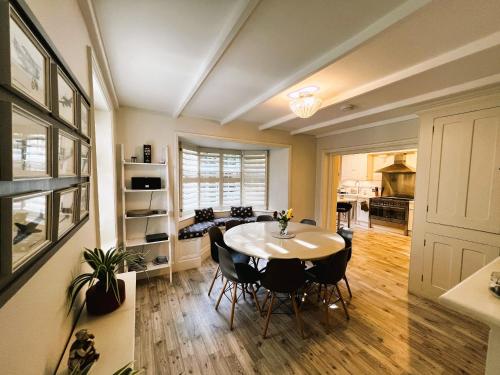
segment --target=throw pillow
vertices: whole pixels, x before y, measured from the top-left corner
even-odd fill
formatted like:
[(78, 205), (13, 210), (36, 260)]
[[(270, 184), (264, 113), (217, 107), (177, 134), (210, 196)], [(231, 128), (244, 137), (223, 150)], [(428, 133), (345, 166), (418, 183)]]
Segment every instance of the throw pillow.
[(210, 207), (209, 208), (199, 209), (195, 209), (195, 223), (197, 223), (214, 220), (214, 214), (213, 209), (214, 208)]

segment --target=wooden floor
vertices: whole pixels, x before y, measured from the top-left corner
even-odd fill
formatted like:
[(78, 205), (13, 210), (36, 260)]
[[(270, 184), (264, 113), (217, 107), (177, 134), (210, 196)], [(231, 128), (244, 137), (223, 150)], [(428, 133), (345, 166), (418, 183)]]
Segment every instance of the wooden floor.
[(207, 292), (215, 267), (211, 260), (207, 260), (201, 269), (176, 273), (172, 285), (165, 276), (138, 283), (136, 322), (136, 368), (143, 368), (146, 374), (320, 374), (484, 374), (488, 329), (484, 325), (461, 317), (436, 304), (407, 293), (407, 282), (410, 239), (399, 235), (356, 229), (353, 247), (353, 256), (347, 272), (354, 296), (348, 307), (351, 318), (349, 322), (345, 320), (342, 309), (331, 309), (328, 328), (323, 321), (323, 312), (312, 303), (304, 306), (302, 316), (305, 323), (306, 339), (301, 338), (292, 315), (272, 315), (267, 339), (262, 339), (261, 332), (264, 321), (257, 313), (251, 299), (238, 303), (235, 314), (235, 330), (229, 331), (230, 302), (224, 298), (218, 312), (213, 309), (222, 284), (217, 283), (209, 299)]

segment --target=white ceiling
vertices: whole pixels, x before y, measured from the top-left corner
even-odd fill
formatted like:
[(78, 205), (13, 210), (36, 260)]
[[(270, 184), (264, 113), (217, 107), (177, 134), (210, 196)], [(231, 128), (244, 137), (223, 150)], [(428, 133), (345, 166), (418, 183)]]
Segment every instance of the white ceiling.
[[(262, 129), (275, 128), (320, 136), (336, 130), (414, 113), (416, 106), (465, 91), (500, 83), (500, 1), (496, 0), (381, 0), (331, 1), (319, 0), (170, 0), (166, 1), (94, 0), (93, 4), (120, 104), (163, 112), (173, 116), (181, 115), (205, 118), (225, 123), (240, 119), (254, 123)], [(289, 111), (287, 93), (310, 84), (318, 85), (326, 107), (308, 119), (298, 119)], [(348, 102), (355, 105), (355, 110), (346, 113), (340, 110), (340, 105)]]

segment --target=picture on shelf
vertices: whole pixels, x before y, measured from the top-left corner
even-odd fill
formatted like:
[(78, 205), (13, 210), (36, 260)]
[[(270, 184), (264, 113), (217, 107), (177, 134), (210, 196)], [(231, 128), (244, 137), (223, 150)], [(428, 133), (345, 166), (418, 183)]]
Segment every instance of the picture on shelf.
[(90, 174), (90, 146), (84, 143), (81, 143), (81, 149), (80, 147), (81, 152), (80, 163), (80, 170), (81, 176), (89, 176)]
[(58, 199), (57, 199), (59, 206), (57, 207), (58, 211), (57, 218), (58, 216), (57, 225), (57, 238), (59, 239), (67, 232), (76, 224), (75, 216), (76, 198), (77, 188), (72, 188), (60, 192), (56, 192)]
[(80, 220), (81, 220), (86, 216), (89, 214), (89, 183), (83, 183), (85, 184), (80, 184), (80, 191), (79, 195), (80, 199), (80, 211), (79, 216), (80, 214)]
[(49, 108), (49, 66), (50, 62), (48, 54), (46, 53), (21, 19), (14, 10), (10, 7), (10, 55), (11, 85), (44, 107)]
[(65, 132), (59, 131), (58, 140), (58, 173), (59, 177), (68, 176), (76, 176), (76, 156), (75, 158), (76, 150), (76, 140), (70, 136)]
[(50, 243), (49, 226), (50, 204), (51, 192), (44, 192), (16, 197), (12, 199), (12, 271), (14, 271)]
[(76, 95), (75, 91), (67, 79), (59, 69), (57, 69), (57, 96), (58, 114), (60, 118), (68, 122), (70, 125), (75, 126), (75, 103)]
[(80, 112), (80, 129), (81, 133), (87, 137), (90, 137), (89, 126), (90, 109), (89, 107), (83, 99), (81, 99)]
[(42, 120), (32, 115), (16, 106), (13, 106), (12, 119), (12, 175), (14, 179), (39, 178), (50, 177), (50, 151), (49, 139), (50, 125)]

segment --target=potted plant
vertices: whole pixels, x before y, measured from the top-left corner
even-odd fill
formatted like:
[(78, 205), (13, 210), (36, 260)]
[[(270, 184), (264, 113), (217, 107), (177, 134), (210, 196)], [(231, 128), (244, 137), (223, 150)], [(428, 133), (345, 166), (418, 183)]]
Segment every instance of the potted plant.
[(86, 293), (86, 303), (88, 314), (99, 315), (105, 314), (115, 310), (122, 304), (125, 299), (125, 284), (123, 280), (117, 279), (116, 274), (119, 266), (126, 262), (133, 263), (137, 258), (136, 254), (123, 250), (112, 249), (106, 253), (101, 249), (95, 248), (94, 250), (86, 249), (83, 254), (84, 261), (92, 268), (93, 272), (85, 273), (78, 276), (72, 281), (68, 289), (68, 299), (70, 302), (70, 310), (75, 302), (79, 292), (84, 286), (88, 286)]
[(287, 210), (283, 210), (280, 212), (275, 211), (273, 214), (274, 219), (278, 221), (279, 226), (280, 230), (279, 235), (283, 236), (287, 234), (287, 229), (288, 223), (293, 217), (293, 209), (291, 208)]

